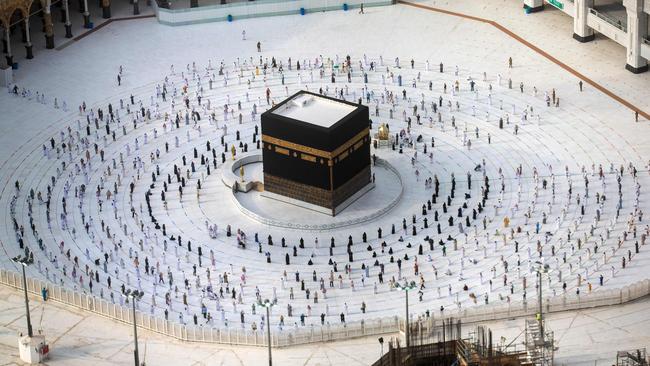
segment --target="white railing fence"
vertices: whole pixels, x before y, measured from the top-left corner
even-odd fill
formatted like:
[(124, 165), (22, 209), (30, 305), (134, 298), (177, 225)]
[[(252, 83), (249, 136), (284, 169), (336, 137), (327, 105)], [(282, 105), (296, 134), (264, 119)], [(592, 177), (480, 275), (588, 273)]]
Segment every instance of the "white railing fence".
[(600, 12), (593, 8), (589, 8), (589, 12), (593, 14), (599, 18), (605, 21), (615, 27), (623, 31), (623, 32), (627, 32), (627, 24), (624, 23), (620, 20), (608, 14)]
[[(272, 330), (272, 347), (282, 347), (319, 342), (333, 341), (398, 332), (404, 330), (404, 319), (397, 316), (378, 318), (344, 324), (309, 326), (296, 329)], [(267, 346), (266, 334), (260, 329), (256, 330), (239, 328), (219, 328), (204, 326), (186, 325), (136, 311), (137, 327), (183, 341), (255, 346)], [(27, 278), (27, 293), (41, 297), (43, 287), (48, 290), (47, 300), (70, 306), (128, 324), (133, 322), (131, 309), (94, 296), (64, 288), (38, 279)], [(646, 279), (619, 289), (604, 290), (580, 295), (563, 295), (544, 298), (543, 304), (545, 312), (549, 313), (621, 304), (650, 295), (650, 280)], [(514, 302), (507, 304), (483, 305), (454, 311), (445, 310), (443, 314), (432, 312), (428, 318), (412, 321), (422, 331), (432, 330), (442, 318), (451, 318), (458, 319), (465, 323), (472, 323), (533, 316), (537, 311), (537, 300), (533, 298), (526, 302)], [(0, 284), (16, 289), (23, 289), (22, 276), (16, 272), (0, 269)]]

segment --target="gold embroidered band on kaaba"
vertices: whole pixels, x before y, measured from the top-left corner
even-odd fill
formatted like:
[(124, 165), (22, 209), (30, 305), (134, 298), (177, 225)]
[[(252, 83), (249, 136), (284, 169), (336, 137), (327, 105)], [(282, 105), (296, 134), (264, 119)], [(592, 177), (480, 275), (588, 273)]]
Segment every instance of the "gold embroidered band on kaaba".
[(345, 152), (354, 145), (354, 149), (358, 149), (363, 143), (364, 138), (369, 135), (369, 129), (365, 129), (331, 152), (314, 148), (280, 139), (266, 135), (262, 135), (262, 141), (266, 143), (282, 147), (288, 149), (316, 156), (327, 159), (333, 159)]

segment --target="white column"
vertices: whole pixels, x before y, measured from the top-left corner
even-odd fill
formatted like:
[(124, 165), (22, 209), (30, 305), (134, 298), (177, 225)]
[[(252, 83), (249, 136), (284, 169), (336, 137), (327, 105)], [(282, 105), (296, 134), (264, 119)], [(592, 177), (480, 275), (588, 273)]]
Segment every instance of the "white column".
[(86, 29), (90, 28), (90, 19), (87, 1), (88, 0), (84, 0), (83, 3), (84, 9), (83, 7), (84, 13), (83, 11), (84, 26)]
[(65, 11), (66, 16), (66, 20), (65, 24), (68, 25), (72, 24), (71, 23), (70, 21), (69, 10), (69, 1), (67, 0), (63, 0), (63, 3)]
[(591, 41), (595, 38), (593, 29), (590, 28), (587, 24), (587, 17), (589, 9), (593, 7), (594, 0), (575, 0), (574, 7), (574, 31), (573, 38), (581, 42), (586, 42)]
[(63, 0), (63, 4), (65, 11), (65, 15), (66, 19), (65, 26), (66, 33), (65, 37), (68, 38), (72, 38), (71, 24), (70, 20), (69, 11), (69, 1), (67, 0)]
[(7, 61), (7, 64), (10, 68), (13, 64), (13, 56), (11, 50), (11, 44), (9, 28), (8, 26), (5, 30), (5, 36), (7, 44), (7, 53), (5, 57)]
[(8, 26), (5, 30), (5, 37), (7, 45), (7, 54), (8, 56), (12, 56), (11, 49), (11, 44), (9, 27)]
[(648, 70), (648, 61), (640, 56), (641, 43), (648, 33), (648, 29), (647, 14), (643, 12), (644, 0), (624, 0), (623, 3), (627, 12), (627, 33), (626, 56), (627, 60), (626, 69), (634, 73), (640, 73)]
[(46, 49), (54, 49), (54, 38), (52, 18), (51, 11), (51, 0), (47, 0), (46, 4), (44, 8), (45, 33), (46, 43)]
[(29, 18), (25, 18), (25, 27), (26, 39), (26, 43), (28, 46), (31, 45), (30, 31), (29, 24)]
[(534, 12), (542, 10), (544, 5), (543, 0), (524, 0), (524, 8), (530, 9), (530, 11)]
[(25, 24), (26, 42), (25, 46), (26, 52), (26, 58), (29, 59), (33, 59), (33, 48), (31, 42), (30, 30), (29, 21), (29, 16), (25, 18)]

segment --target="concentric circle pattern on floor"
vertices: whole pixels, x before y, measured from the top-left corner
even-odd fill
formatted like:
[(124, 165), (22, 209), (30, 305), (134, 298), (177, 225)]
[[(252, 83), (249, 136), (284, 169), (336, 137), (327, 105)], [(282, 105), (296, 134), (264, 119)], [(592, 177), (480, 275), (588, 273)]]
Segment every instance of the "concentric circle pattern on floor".
[[(411, 310), (417, 313), (509, 302), (535, 296), (535, 266), (541, 261), (551, 268), (547, 283), (554, 295), (619, 288), (644, 278), (643, 269), (649, 259), (641, 237), (648, 233), (642, 215), (648, 205), (641, 192), (649, 183), (647, 162), (612, 125), (593, 116), (578, 113), (551, 90), (538, 90), (510, 79), (506, 71), (498, 74), (424, 62), (362, 54), (352, 55), (348, 77), (344, 56), (315, 56), (298, 59), (259, 57), (222, 63), (205, 62), (172, 67), (155, 82), (135, 87), (80, 111), (73, 105), (64, 119), (39, 132), (10, 157), (21, 162), (1, 171), (7, 184), (0, 197), (9, 214), (1, 238), (7, 253), (20, 254), (19, 244), (29, 243), (35, 257), (34, 275), (120, 303), (125, 300), (120, 287), (145, 290), (139, 309), (186, 323), (196, 322), (221, 327), (260, 324), (260, 311), (253, 308), (260, 298), (277, 302), (271, 320), (277, 327), (340, 322), (391, 316), (403, 309), (394, 283), (413, 280), (419, 286)], [(286, 97), (302, 89), (369, 105), (374, 136), (380, 123), (388, 123), (395, 145), (372, 149), (372, 153), (392, 166), (403, 187), (398, 193), (395, 181), (383, 172), (374, 190), (341, 214), (353, 222), (375, 204), (374, 200), (399, 197), (386, 213), (357, 224), (326, 226), (333, 218), (324, 216), (322, 230), (294, 229), (265, 224), (243, 213), (219, 174), (234, 144), (239, 154), (259, 150), (259, 114)], [(273, 203), (278, 222), (300, 221), (302, 215), (317, 215), (283, 203)], [(243, 200), (252, 207), (265, 199), (250, 191)]]

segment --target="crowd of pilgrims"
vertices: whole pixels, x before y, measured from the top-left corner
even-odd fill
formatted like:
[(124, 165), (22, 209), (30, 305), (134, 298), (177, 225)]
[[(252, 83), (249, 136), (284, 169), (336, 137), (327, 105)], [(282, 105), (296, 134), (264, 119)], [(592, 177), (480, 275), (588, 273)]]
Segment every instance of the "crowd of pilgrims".
[[(434, 174), (422, 180), (428, 194), (422, 198), (417, 212), (366, 232), (350, 232), (346, 240), (320, 235), (325, 244), (321, 249), (318, 236), (306, 231), (300, 239), (287, 239), (278, 232), (248, 232), (236, 222), (204, 223), (208, 241), (183, 234), (166, 218), (170, 201), (196, 205), (206, 180), (231, 157), (260, 148), (259, 114), (290, 94), (290, 90), (318, 86), (317, 93), (370, 105), (374, 121), (389, 120), (395, 130), (389, 153), (404, 155), (420, 183), (422, 156), (432, 164), (437, 142), (418, 133), (428, 127), (444, 132), (448, 124), (469, 150), (472, 141), (490, 144), (490, 135), (455, 124), (461, 93), (478, 101), (479, 82), (470, 78), (461, 80), (457, 66), (449, 84), (434, 78), (445, 73), (442, 62), (436, 70), (412, 60), (403, 67), (398, 58), (390, 65), (364, 56), (358, 60), (320, 57), (306, 60), (251, 59), (202, 68), (193, 63), (180, 72), (173, 68), (150, 96), (133, 96), (93, 108), (80, 104), (78, 118), (42, 145), (43, 158), (50, 162), (45, 183), (17, 181), (9, 209), (18, 248), (36, 261), (32, 269), (52, 283), (83, 291), (120, 304), (128, 303), (127, 290), (135, 288), (146, 291), (137, 308), (184, 324), (226, 326), (232, 323), (263, 331), (266, 315), (256, 309), (264, 298), (277, 305), (273, 312), (273, 323), (279, 327), (344, 322), (350, 313), (354, 320), (386, 315), (372, 303), (390, 294), (403, 280), (416, 281), (419, 302), (442, 304), (439, 308), (423, 307), (422, 317), (469, 304), (525, 300), (536, 284), (531, 268), (541, 259), (555, 270), (547, 279), (552, 290), (587, 292), (613, 278), (642, 250), (649, 232), (640, 205), (641, 183), (648, 167), (639, 172), (633, 164), (583, 167), (575, 174), (566, 166), (563, 174), (555, 173), (550, 163), (542, 168), (517, 165), (513, 178), (499, 166), (491, 175), (484, 159), (460, 180), (452, 173), (442, 178)], [(277, 281), (252, 282), (245, 266), (232, 263), (227, 253), (238, 250), (254, 251), (259, 256), (255, 267), (280, 272)], [(485, 73), (481, 91), (491, 106), (472, 105), (472, 113), (485, 106), (485, 121), (517, 133), (519, 125), (513, 126), (500, 100), (500, 115), (491, 119), (493, 87)], [(535, 116), (533, 106), (519, 107), (522, 125)], [(247, 86), (237, 97), (226, 94), (230, 83)], [(421, 89), (440, 93), (439, 98), (426, 96)], [(160, 161), (174, 161), (167, 172)], [(340, 305), (329, 306), (333, 293)], [(53, 232), (57, 242), (44, 232)], [(394, 119), (401, 108), (401, 120)]]

